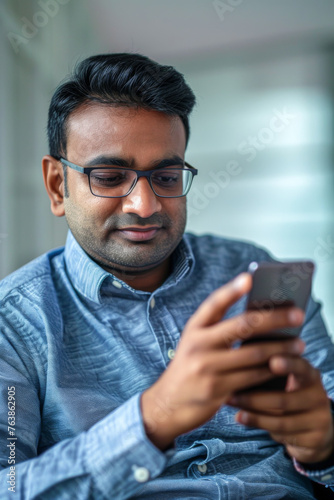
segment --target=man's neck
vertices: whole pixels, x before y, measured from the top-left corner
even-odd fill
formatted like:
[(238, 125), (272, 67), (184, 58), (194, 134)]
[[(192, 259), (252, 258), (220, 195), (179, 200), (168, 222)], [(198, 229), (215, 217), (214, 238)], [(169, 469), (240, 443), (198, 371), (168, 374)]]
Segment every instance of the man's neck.
[[(158, 268), (153, 269), (138, 273), (134, 272), (134, 273), (125, 272), (113, 270), (112, 274), (123, 281), (130, 286), (136, 290), (140, 290), (145, 291), (152, 292), (161, 286), (170, 274), (171, 260), (170, 258), (164, 261)], [(112, 270), (105, 268), (109, 273)]]

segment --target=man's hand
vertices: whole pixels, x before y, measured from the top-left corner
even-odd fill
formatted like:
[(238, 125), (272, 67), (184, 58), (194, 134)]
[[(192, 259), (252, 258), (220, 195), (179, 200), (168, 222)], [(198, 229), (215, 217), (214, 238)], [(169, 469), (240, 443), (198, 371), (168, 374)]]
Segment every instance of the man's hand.
[(141, 401), (143, 419), (146, 431), (152, 442), (161, 449), (168, 447), (176, 437), (207, 422), (233, 394), (253, 385), (262, 383), (274, 377), (269, 367), (269, 360), (275, 355), (296, 356), (303, 351), (303, 343), (298, 339), (248, 345), (235, 349), (231, 347), (236, 341), (263, 334), (281, 328), (300, 325), (303, 320), (303, 312), (295, 308), (284, 308), (274, 311), (246, 311), (238, 316), (221, 321), (229, 307), (251, 289), (251, 276), (245, 273), (213, 293), (205, 300), (187, 323), (183, 333), (174, 358), (156, 383), (143, 393)]
[(242, 409), (236, 416), (238, 422), (249, 426), (261, 428), (268, 431), (274, 440), (284, 444), (288, 453), (297, 460), (304, 463), (315, 463), (325, 460), (330, 457), (334, 449), (334, 438), (333, 419), (331, 414), (330, 403), (321, 381), (320, 373), (305, 360), (300, 357), (286, 356), (273, 356), (269, 363), (272, 373), (276, 375), (289, 375), (286, 392), (277, 392), (237, 394), (228, 403)]

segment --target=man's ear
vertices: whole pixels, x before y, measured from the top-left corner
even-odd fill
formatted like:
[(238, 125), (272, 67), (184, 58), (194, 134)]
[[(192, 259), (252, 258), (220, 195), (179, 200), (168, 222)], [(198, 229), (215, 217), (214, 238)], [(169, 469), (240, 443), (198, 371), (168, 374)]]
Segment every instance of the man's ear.
[(42, 166), (44, 182), (48, 195), (51, 201), (51, 210), (54, 215), (60, 217), (65, 215), (64, 204), (64, 174), (62, 164), (52, 156), (47, 155), (42, 158)]

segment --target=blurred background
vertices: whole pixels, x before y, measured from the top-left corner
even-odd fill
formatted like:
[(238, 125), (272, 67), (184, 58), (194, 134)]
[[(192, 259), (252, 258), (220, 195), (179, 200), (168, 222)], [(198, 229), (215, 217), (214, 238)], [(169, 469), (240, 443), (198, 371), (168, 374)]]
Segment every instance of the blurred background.
[(186, 159), (200, 170), (188, 199), (188, 230), (199, 234), (208, 232), (254, 242), (267, 248), (279, 259), (311, 258), (317, 265), (314, 288), (314, 296), (323, 303), (327, 326), (334, 331), (334, 0), (167, 0), (0, 0), (1, 33), (0, 56), (2, 67), (0, 79), (1, 101), (0, 128), (0, 278), (51, 248), (64, 245), (67, 230), (66, 221), (52, 216), (41, 173), (41, 157), (47, 153), (46, 126), (48, 105), (55, 88), (69, 73), (76, 62), (92, 54), (107, 52), (140, 52), (164, 64), (174, 65), (183, 74), (197, 96), (198, 103), (191, 120), (191, 136)]

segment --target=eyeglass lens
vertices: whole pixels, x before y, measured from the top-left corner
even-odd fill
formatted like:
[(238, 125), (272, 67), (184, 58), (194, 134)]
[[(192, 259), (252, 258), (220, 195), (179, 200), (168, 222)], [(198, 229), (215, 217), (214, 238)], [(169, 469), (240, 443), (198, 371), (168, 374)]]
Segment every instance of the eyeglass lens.
[[(131, 189), (137, 180), (137, 176), (136, 172), (128, 169), (118, 168), (120, 169), (95, 169), (91, 172), (90, 179), (91, 189), (94, 194), (98, 196), (122, 197), (126, 195)], [(150, 177), (153, 190), (158, 196), (171, 197), (183, 196), (187, 193), (190, 187), (192, 179), (192, 171), (185, 169), (163, 169), (152, 172)]]

